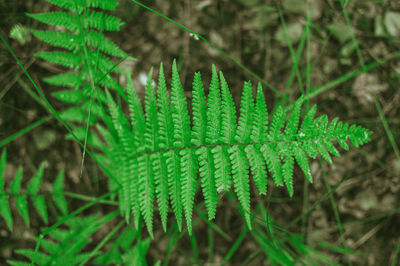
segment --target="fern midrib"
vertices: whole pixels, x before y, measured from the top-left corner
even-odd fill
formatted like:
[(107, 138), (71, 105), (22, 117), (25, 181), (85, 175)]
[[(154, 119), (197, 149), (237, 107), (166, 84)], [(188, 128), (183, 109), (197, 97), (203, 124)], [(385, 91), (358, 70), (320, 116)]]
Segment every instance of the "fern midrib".
[[(244, 143), (240, 142), (232, 143), (208, 144), (192, 146), (176, 147), (171, 147), (167, 149), (161, 149), (143, 152), (139, 152), (135, 154), (135, 157), (137, 157), (159, 153), (164, 153), (170, 151), (180, 151), (186, 149), (192, 149), (197, 150), (203, 148), (213, 148), (221, 146), (222, 147), (246, 146), (250, 146), (275, 144), (280, 145), (278, 144), (291, 143), (300, 143), (308, 141), (312, 141), (311, 142), (324, 140), (329, 141), (336, 138), (336, 136), (332, 136), (332, 138), (326, 138), (330, 136), (325, 135), (321, 136), (319, 134), (318, 138), (313, 139), (295, 140), (280, 140), (276, 141), (258, 142)], [(346, 136), (347, 139), (347, 136), (344, 134), (337, 135), (341, 137)]]

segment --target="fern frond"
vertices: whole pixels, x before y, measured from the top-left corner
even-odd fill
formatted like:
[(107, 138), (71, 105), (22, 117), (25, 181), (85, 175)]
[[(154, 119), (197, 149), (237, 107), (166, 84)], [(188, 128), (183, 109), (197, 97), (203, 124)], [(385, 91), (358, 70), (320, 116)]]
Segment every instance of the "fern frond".
[[(35, 173), (33, 177), (29, 182), (25, 192), (21, 193), (21, 188), (23, 176), (23, 169), (20, 165), (7, 193), (4, 188), (6, 159), (6, 149), (4, 149), (0, 158), (0, 216), (4, 218), (8, 227), (12, 232), (13, 228), (13, 219), (9, 203), (9, 199), (14, 199), (18, 211), (22, 217), (26, 225), (30, 226), (30, 221), (28, 201), (28, 197), (32, 199), (33, 205), (39, 215), (45, 223), (48, 223), (47, 203), (45, 200), (44, 195), (41, 191), (43, 174), (45, 166), (43, 162)], [(67, 207), (62, 186), (63, 186), (63, 179), (58, 177), (53, 186), (51, 193), (54, 201), (63, 213), (67, 211)]]
[[(45, 238), (37, 238), (36, 241), (40, 242), (40, 250), (21, 249), (17, 249), (16, 253), (23, 255), (31, 261), (30, 265), (74, 265), (83, 264), (95, 255), (98, 255), (82, 251), (91, 241), (91, 237), (99, 228), (99, 227), (108, 222), (116, 215), (112, 213), (101, 218), (97, 216), (90, 216), (82, 218), (73, 217), (64, 222), (69, 229), (57, 229), (49, 230), (49, 237)], [(12, 265), (23, 265), (24, 262), (8, 260), (8, 263)]]
[[(298, 99), (291, 108), (276, 107), (270, 123), (262, 89), (258, 84), (255, 105), (252, 93), (252, 86), (249, 81), (244, 84), (238, 120), (234, 103), (223, 74), (219, 75), (220, 83), (214, 66), (206, 109), (206, 100), (200, 74), (196, 72), (193, 83), (193, 126), (191, 127), (185, 98), (176, 65), (175, 60), (172, 67), (171, 100), (168, 93), (162, 65), (160, 67), (157, 96), (152, 85), (150, 72), (146, 88), (144, 116), (139, 99), (132, 89), (128, 93), (128, 103), (131, 110), (132, 134), (135, 140), (135, 149), (132, 153), (133, 158), (138, 161), (138, 169), (128, 178), (136, 183), (139, 175), (138, 195), (131, 183), (129, 189), (135, 194), (140, 205), (140, 212), (144, 218), (148, 231), (152, 234), (154, 192), (156, 195), (163, 226), (165, 230), (168, 205), (168, 193), (180, 231), (184, 210), (189, 234), (192, 232), (192, 215), (194, 200), (198, 182), (197, 177), (198, 173), (209, 220), (215, 218), (219, 192), (231, 190), (231, 179), (248, 227), (251, 228), (250, 209), (250, 169), (259, 194), (267, 194), (267, 169), (272, 177), (273, 183), (278, 186), (285, 185), (290, 196), (294, 194), (293, 178), (295, 161), (299, 165), (308, 181), (313, 182), (307, 157), (320, 155), (330, 163), (331, 159), (330, 154), (340, 156), (333, 142), (338, 141), (341, 146), (347, 147), (346, 141), (350, 140), (354, 147), (368, 142), (371, 132), (363, 128), (341, 123), (336, 118), (329, 124), (326, 115), (315, 119), (316, 107), (310, 108), (302, 122), (300, 116), (303, 98)], [(110, 110), (111, 117), (115, 120), (115, 111)], [(132, 205), (137, 203), (130, 202), (131, 208), (136, 209)], [(120, 136), (118, 142), (124, 141)]]
[(13, 225), (13, 219), (11, 213), (11, 212), (8, 201), (8, 195), (4, 193), (4, 186), (5, 180), (4, 176), (6, 163), (6, 149), (4, 149), (1, 156), (0, 161), (0, 214), (4, 219), (9, 229), (12, 231)]
[(44, 163), (42, 163), (39, 167), (34, 176), (28, 185), (27, 190), (26, 189), (27, 194), (31, 195), (35, 207), (37, 211), (43, 220), (47, 225), (48, 222), (48, 216), (46, 208), (46, 204), (43, 195), (38, 194), (42, 181), (43, 174), (44, 170)]

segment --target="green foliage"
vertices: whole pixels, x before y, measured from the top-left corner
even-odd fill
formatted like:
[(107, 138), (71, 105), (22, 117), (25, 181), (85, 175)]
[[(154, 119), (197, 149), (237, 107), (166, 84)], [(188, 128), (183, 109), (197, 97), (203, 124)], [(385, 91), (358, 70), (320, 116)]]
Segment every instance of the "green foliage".
[(29, 182), (25, 192), (21, 192), (21, 188), (23, 177), (23, 169), (20, 165), (15, 176), (7, 192), (4, 188), (5, 182), (6, 149), (4, 149), (1, 156), (0, 163), (0, 214), (5, 220), (8, 227), (12, 232), (13, 228), (13, 217), (10, 208), (10, 199), (14, 199), (16, 207), (23, 219), (26, 225), (29, 226), (30, 222), (28, 198), (32, 200), (34, 207), (39, 215), (46, 224), (48, 223), (48, 218), (47, 207), (49, 203), (46, 200), (46, 194), (52, 197), (56, 206), (57, 206), (63, 215), (67, 215), (67, 204), (64, 195), (63, 187), (64, 179), (64, 172), (61, 170), (52, 186), (52, 190), (47, 193), (41, 189), (42, 187), (42, 178), (44, 173), (45, 163), (41, 164), (31, 180)]
[[(99, 88), (115, 89), (121, 92), (123, 88), (112, 78), (112, 73), (121, 72), (118, 66), (109, 57), (128, 58), (127, 54), (121, 50), (118, 46), (104, 35), (103, 31), (118, 31), (124, 23), (118, 18), (106, 13), (102, 10), (114, 10), (118, 4), (118, 0), (48, 0), (49, 2), (67, 10), (35, 14), (26, 14), (31, 18), (51, 26), (63, 27), (65, 30), (40, 30), (31, 30), (32, 34), (39, 39), (55, 47), (64, 49), (64, 51), (38, 52), (37, 56), (51, 63), (72, 69), (70, 72), (52, 76), (44, 79), (47, 83), (58, 86), (69, 87), (71, 89), (52, 93), (56, 98), (67, 104), (91, 104), (84, 109), (69, 111), (74, 113), (63, 114), (62, 118), (69, 122), (94, 124), (99, 113), (94, 110), (101, 108), (100, 103), (105, 100), (104, 90)], [(90, 113), (89, 120), (86, 114)]]
[(11, 265), (77, 265), (82, 263), (99, 254), (91, 252), (81, 252), (88, 244), (92, 242), (91, 236), (105, 223), (111, 220), (116, 214), (110, 214), (100, 218), (98, 215), (87, 216), (83, 218), (73, 217), (66, 221), (65, 223), (68, 229), (54, 229), (49, 232), (49, 237), (45, 238), (36, 238), (36, 240), (41, 249), (40, 251), (28, 249), (19, 249), (15, 252), (31, 259), (32, 264), (19, 261), (6, 261)]
[[(171, 98), (168, 94), (162, 66), (160, 68), (157, 96), (152, 81), (152, 69), (149, 73), (144, 104), (144, 113), (140, 106), (140, 102), (133, 88), (128, 89), (128, 101), (131, 112), (131, 127), (109, 93), (107, 99), (107, 103), (112, 120), (109, 131), (118, 133), (104, 136), (108, 144), (107, 150), (120, 150), (119, 154), (114, 165), (118, 165), (124, 196), (120, 196), (120, 205), (125, 215), (142, 216), (149, 232), (152, 237), (153, 202), (156, 195), (164, 230), (168, 211), (168, 194), (180, 229), (184, 212), (189, 233), (191, 233), (192, 213), (197, 184), (201, 184), (209, 219), (215, 218), (219, 192), (231, 190), (231, 179), (249, 228), (251, 228), (250, 209), (250, 190), (249, 181), (253, 179), (260, 194), (267, 194), (267, 169), (276, 185), (281, 186), (285, 184), (290, 196), (294, 194), (293, 179), (295, 161), (299, 165), (308, 180), (312, 182), (308, 160), (318, 155), (332, 164), (331, 155), (340, 156), (333, 143), (337, 141), (344, 149), (348, 149), (348, 140), (356, 147), (369, 141), (370, 131), (361, 127), (340, 122), (336, 119), (328, 122), (327, 116), (323, 115), (315, 119), (316, 106), (312, 107), (301, 121), (301, 108), (304, 98), (300, 98), (289, 107), (277, 106), (269, 123), (267, 110), (261, 85), (258, 85), (255, 105), (250, 81), (244, 84), (239, 118), (235, 114), (235, 107), (225, 79), (220, 72), (220, 83), (214, 66), (213, 69), (207, 104), (200, 74), (195, 74), (193, 84), (193, 123), (191, 127), (186, 98), (184, 96), (175, 61), (172, 68)], [(129, 147), (133, 151), (129, 153), (120, 147)], [(199, 172), (200, 181), (196, 180)], [(124, 167), (130, 167), (128, 172)], [(104, 121), (110, 120), (105, 116)], [(128, 159), (131, 163), (125, 164)]]

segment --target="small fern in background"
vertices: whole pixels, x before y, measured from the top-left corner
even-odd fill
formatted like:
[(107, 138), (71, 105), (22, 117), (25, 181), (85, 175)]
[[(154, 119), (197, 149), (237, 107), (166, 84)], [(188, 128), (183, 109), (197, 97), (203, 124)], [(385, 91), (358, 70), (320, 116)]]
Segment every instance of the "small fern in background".
[(209, 219), (215, 218), (219, 192), (231, 190), (231, 182), (244, 212), (248, 227), (251, 228), (250, 210), (250, 173), (253, 178), (259, 194), (267, 194), (267, 171), (272, 177), (273, 183), (278, 186), (285, 185), (290, 196), (294, 194), (293, 181), (294, 162), (298, 164), (308, 181), (313, 182), (308, 160), (319, 155), (328, 162), (332, 163), (331, 155), (341, 156), (333, 143), (337, 142), (343, 149), (348, 150), (348, 140), (356, 147), (368, 142), (372, 133), (362, 127), (340, 122), (336, 118), (329, 122), (326, 114), (315, 118), (316, 110), (315, 105), (307, 112), (300, 123), (301, 109), (303, 98), (299, 99), (288, 108), (278, 106), (269, 120), (262, 87), (258, 84), (255, 104), (253, 98), (253, 88), (250, 82), (244, 82), (239, 115), (237, 115), (233, 100), (224, 76), (213, 67), (208, 97), (205, 96), (200, 73), (194, 74), (193, 89), (193, 114), (191, 120), (188, 114), (187, 101), (184, 95), (175, 61), (172, 68), (171, 98), (168, 93), (162, 65), (160, 69), (157, 94), (152, 84), (152, 70), (150, 71), (145, 91), (145, 99), (143, 109), (133, 87), (127, 89), (131, 124), (108, 92), (106, 98), (110, 117), (103, 117), (110, 130), (102, 129), (103, 137), (108, 142), (107, 153), (115, 155), (112, 166), (121, 166), (116, 169), (122, 189), (119, 194), (120, 208), (128, 221), (132, 212), (136, 226), (141, 215), (151, 236), (153, 224), (153, 202), (156, 197), (163, 226), (165, 231), (170, 200), (180, 230), (184, 213), (189, 234), (192, 230), (192, 213), (197, 186), (201, 186)]
[[(53, 96), (65, 103), (76, 105), (62, 112), (62, 118), (71, 122), (86, 122), (93, 124), (96, 117), (100, 114), (98, 102), (102, 102), (105, 98), (104, 92), (99, 88), (104, 86), (108, 88), (118, 90), (121, 94), (123, 89), (112, 77), (112, 73), (121, 72), (120, 68), (109, 57), (128, 58), (127, 54), (120, 49), (116, 44), (103, 35), (103, 31), (118, 31), (124, 23), (117, 17), (107, 14), (101, 10), (114, 10), (118, 4), (118, 0), (47, 0), (51, 3), (66, 10), (36, 14), (26, 14), (30, 17), (51, 26), (55, 26), (55, 30), (31, 30), (31, 33), (39, 39), (55, 47), (64, 49), (59, 51), (43, 52), (36, 53), (37, 56), (51, 63), (71, 69), (71, 71), (43, 79), (49, 84), (71, 88), (63, 91), (53, 92)], [(75, 133), (79, 138), (84, 139), (85, 135), (78, 126)], [(88, 112), (90, 120), (86, 121)]]
[(41, 251), (39, 251), (28, 249), (19, 249), (15, 252), (24, 256), (30, 259), (32, 263), (11, 260), (7, 261), (10, 265), (80, 265), (95, 255), (90, 252), (81, 252), (88, 244), (92, 242), (92, 236), (104, 223), (108, 222), (115, 217), (115, 214), (102, 217), (95, 215), (87, 216), (83, 218), (73, 217), (66, 221), (65, 224), (69, 229), (56, 229), (49, 231), (49, 237), (44, 239), (36, 238), (36, 242), (40, 242)]
[(15, 200), (15, 204), (18, 211), (22, 217), (25, 223), (29, 228), (30, 224), (30, 220), (28, 200), (30, 197), (36, 210), (39, 215), (46, 224), (48, 223), (48, 215), (47, 208), (48, 202), (45, 198), (45, 194), (51, 195), (55, 204), (59, 209), (63, 215), (67, 215), (67, 203), (64, 197), (63, 185), (64, 183), (64, 173), (62, 170), (58, 175), (52, 186), (52, 190), (48, 193), (44, 193), (41, 191), (43, 174), (44, 174), (45, 163), (41, 164), (28, 184), (25, 193), (21, 192), (21, 187), (23, 179), (23, 170), (22, 166), (19, 166), (16, 174), (8, 190), (4, 189), (5, 181), (6, 151), (4, 148), (0, 160), (0, 214), (5, 220), (8, 227), (12, 232), (13, 228), (13, 217), (10, 210), (10, 199)]

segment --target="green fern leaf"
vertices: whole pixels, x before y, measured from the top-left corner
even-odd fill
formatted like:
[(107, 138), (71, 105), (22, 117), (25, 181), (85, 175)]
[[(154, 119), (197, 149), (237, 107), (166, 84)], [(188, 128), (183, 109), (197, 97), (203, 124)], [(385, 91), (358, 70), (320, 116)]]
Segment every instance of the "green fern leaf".
[[(234, 185), (234, 189), (244, 212), (246, 222), (251, 229), (250, 208), (250, 169), (259, 194), (266, 194), (267, 170), (271, 174), (274, 184), (278, 186), (286, 186), (291, 197), (294, 193), (293, 178), (295, 160), (310, 182), (312, 181), (308, 158), (320, 155), (330, 163), (330, 154), (340, 155), (334, 145), (335, 140), (344, 147), (348, 138), (355, 147), (367, 142), (371, 133), (363, 128), (340, 123), (336, 118), (329, 125), (326, 115), (315, 119), (316, 108), (312, 107), (307, 113), (300, 126), (300, 115), (303, 98), (298, 99), (291, 108), (276, 107), (269, 124), (267, 110), (261, 85), (258, 85), (255, 105), (252, 93), (252, 86), (249, 81), (244, 84), (238, 121), (234, 102), (223, 74), (219, 75), (220, 85), (215, 67), (213, 67), (207, 106), (200, 74), (196, 72), (193, 83), (193, 127), (191, 127), (186, 100), (175, 61), (172, 68), (171, 99), (168, 92), (162, 65), (159, 73), (157, 95), (152, 83), (150, 71), (145, 91), (144, 112), (141, 103), (132, 86), (128, 93), (128, 102), (132, 127), (130, 128), (119, 106), (114, 103), (110, 94), (106, 94), (110, 116), (104, 113), (104, 121), (110, 129), (110, 134), (101, 129), (102, 134), (107, 141), (109, 154), (116, 155), (114, 161), (124, 169), (131, 169), (121, 172), (122, 180), (121, 210), (132, 209), (137, 227), (139, 215), (143, 216), (147, 229), (152, 237), (154, 197), (156, 197), (164, 230), (166, 230), (168, 209), (168, 194), (180, 231), (184, 211), (189, 234), (192, 232), (192, 215), (197, 184), (197, 173), (199, 173), (200, 183), (209, 219), (215, 218), (219, 192), (230, 190), (232, 178)], [(292, 109), (287, 119), (288, 109)], [(129, 84), (133, 83), (128, 76)], [(130, 197), (125, 194), (128, 190)]]
[(206, 100), (202, 83), (200, 73), (195, 73), (193, 84), (193, 101), (192, 105), (193, 113), (192, 144), (196, 146), (205, 145), (206, 143), (207, 121), (207, 117)]
[(119, 31), (121, 26), (125, 25), (124, 24), (120, 19), (114, 16), (106, 14), (103, 12), (90, 11), (85, 14), (84, 24), (85, 22), (85, 28), (89, 27), (94, 28), (95, 28), (101, 31), (105, 30), (110, 31)]
[(39, 167), (34, 176), (28, 185), (27, 190), (26, 189), (27, 194), (31, 195), (35, 207), (37, 211), (43, 220), (47, 225), (48, 222), (48, 216), (46, 208), (46, 204), (43, 195), (38, 195), (39, 190), (42, 183), (42, 179), (45, 165), (43, 162)]
[(86, 43), (90, 46), (102, 52), (110, 55), (122, 58), (126, 58), (127, 54), (120, 49), (117, 45), (107, 38), (101, 33), (94, 31), (89, 31), (86, 36), (85, 39)]
[(250, 167), (256, 185), (258, 189), (260, 195), (265, 195), (267, 192), (267, 174), (265, 165), (265, 161), (261, 152), (260, 151), (260, 145), (258, 144), (253, 144), (255, 145), (250, 145), (245, 147), (245, 152), (246, 152)]
[(251, 224), (250, 215), (250, 192), (248, 174), (248, 169), (249, 167), (246, 158), (246, 156), (242, 148), (243, 146), (235, 145), (229, 149), (230, 157), (232, 164), (232, 174), (234, 186), (234, 189), (237, 195), (242, 208), (244, 212), (244, 216), (248, 227), (250, 229), (252, 228)]
[(27, 198), (25, 194), (19, 194), (22, 181), (22, 175), (23, 171), (21, 166), (17, 169), (17, 173), (13, 181), (10, 186), (10, 194), (16, 195), (15, 199), (16, 203), (16, 206), (19, 212), (24, 220), (25, 224), (29, 227), (30, 222), (28, 208)]
[(26, 13), (27, 16), (37, 20), (43, 23), (44, 23), (55, 26), (61, 26), (71, 31), (76, 31), (79, 29), (79, 25), (76, 20), (75, 16), (71, 13), (61, 12), (48, 12), (50, 13), (46, 13), (34, 14)]
[[(141, 143), (144, 137), (145, 129), (145, 118), (143, 110), (141, 104), (140, 99), (139, 99), (133, 86), (132, 80), (129, 77), (129, 87), (127, 90), (128, 97), (127, 98), (129, 108), (130, 112), (130, 119), (136, 144), (143, 144)], [(143, 147), (143, 145), (139, 145), (136, 147)]]
[(244, 143), (250, 143), (250, 137), (252, 128), (253, 118), (254, 102), (252, 94), (252, 85), (250, 81), (249, 82), (245, 82), (242, 95), (241, 102), (240, 115), (235, 139), (239, 142)]
[(153, 212), (154, 190), (153, 186), (154, 182), (154, 174), (151, 161), (149, 155), (145, 154), (138, 158), (138, 164), (139, 186), (139, 190), (140, 206), (141, 214), (143, 215), (146, 226), (151, 238), (154, 238), (153, 233)]
[(282, 158), (283, 163), (282, 168), (282, 172), (283, 178), (289, 193), (289, 196), (292, 197), (294, 192), (293, 183), (293, 178), (294, 160), (291, 149), (289, 144), (283, 142), (281, 146), (280, 144), (280, 150)]
[(63, 91), (59, 91), (52, 93), (52, 96), (61, 101), (65, 103), (74, 104), (78, 105), (79, 104), (80, 104), (83, 98), (83, 92), (80, 90), (65, 90)]
[(13, 228), (13, 220), (10, 209), (8, 199), (8, 194), (7, 196), (4, 192), (5, 175), (4, 177), (5, 172), (6, 160), (6, 153), (7, 155), (6, 149), (4, 149), (1, 156), (0, 161), (0, 214), (4, 219), (11, 232)]
[(199, 161), (199, 172), (201, 181), (201, 185), (206, 206), (209, 220), (213, 219), (215, 218), (216, 210), (218, 199), (218, 195), (216, 190), (216, 186), (213, 174), (215, 171), (214, 162), (210, 149), (205, 147), (201, 147), (196, 151)]
[[(221, 106), (222, 111), (221, 114), (221, 130), (219, 138), (221, 143), (231, 144), (235, 142), (236, 130), (236, 111), (232, 96), (229, 90), (228, 85), (221, 71), (220, 73), (221, 87), (221, 97), (222, 101)], [(212, 151), (215, 165), (215, 176), (222, 177), (216, 179), (216, 186), (218, 192), (225, 191), (229, 191), (231, 187), (231, 165), (229, 157), (228, 146), (215, 146)]]
[[(161, 149), (168, 149), (174, 147), (174, 129), (172, 120), (172, 112), (169, 95), (166, 88), (166, 84), (162, 63), (160, 66), (158, 85), (157, 102), (159, 111), (158, 115), (159, 133), (159, 144)], [(179, 156), (175, 152), (171, 151), (165, 153), (163, 156), (167, 162), (168, 184), (168, 189), (171, 199), (171, 204), (177, 220), (179, 230), (181, 230), (182, 218), (182, 201), (180, 183), (180, 179), (175, 177), (181, 177), (180, 168), (180, 163)]]
[(281, 163), (278, 153), (274, 144), (270, 143), (271, 144), (263, 144), (261, 148), (261, 151), (267, 164), (268, 170), (272, 175), (274, 182), (277, 186), (282, 186), (283, 184), (282, 176)]
[(293, 104), (293, 109), (290, 117), (287, 123), (284, 133), (287, 140), (295, 140), (296, 134), (298, 130), (298, 126), (300, 117), (301, 106), (305, 98), (301, 97)]
[(300, 144), (295, 142), (295, 143), (292, 144), (291, 148), (293, 152), (294, 158), (295, 158), (297, 163), (300, 167), (305, 175), (305, 176), (310, 183), (313, 183), (313, 181), (309, 164), (308, 160), (307, 155), (303, 149), (305, 149), (299, 145)]
[(278, 105), (272, 117), (272, 119), (269, 130), (268, 137), (271, 141), (279, 141), (282, 136), (281, 135), (281, 130), (286, 122), (285, 117), (286, 119), (286, 110), (283, 109), (282, 106)]
[(64, 175), (64, 170), (60, 171), (52, 187), (53, 197), (54, 201), (56, 205), (60, 210), (63, 215), (67, 215), (68, 211), (67, 203), (63, 193)]
[(259, 82), (257, 88), (256, 105), (254, 111), (254, 119), (253, 126), (251, 134), (251, 140), (254, 142), (262, 142), (266, 140), (266, 135), (265, 135), (268, 129), (268, 114), (266, 105), (264, 95), (261, 84)]
[(180, 80), (176, 64), (176, 60), (174, 60), (172, 70), (171, 96), (172, 110), (172, 116), (174, 127), (174, 143), (175, 147), (180, 148), (190, 145), (191, 134), (190, 127), (190, 123), (187, 106), (186, 98), (184, 95), (183, 89)]
[[(250, 138), (252, 142), (259, 143), (264, 142), (266, 139), (266, 134), (268, 127), (268, 115), (263, 92), (260, 82), (257, 87), (256, 105), (254, 111), (254, 118), (252, 130)], [(265, 161), (260, 150), (260, 144), (256, 144), (254, 145), (250, 145), (245, 148), (251, 171), (256, 185), (261, 195), (266, 194), (267, 190), (267, 176), (265, 164)]]
[(234, 102), (227, 83), (221, 71), (220, 73), (221, 84), (222, 106), (222, 113), (221, 118), (222, 122), (221, 129), (221, 134), (220, 138), (222, 143), (234, 143), (236, 134), (236, 110)]
[(72, 51), (76, 50), (79, 46), (80, 45), (79, 40), (76, 35), (72, 34), (68, 32), (50, 31), (45, 31), (33, 30), (32, 28), (31, 32), (32, 34), (42, 41), (56, 47), (59, 47)]
[(75, 73), (65, 73), (63, 74), (55, 75), (44, 79), (45, 82), (52, 85), (67, 87), (78, 87), (81, 83), (82, 85), (82, 80), (80, 76)]
[(220, 135), (221, 123), (221, 99), (219, 86), (218, 77), (215, 66), (213, 64), (212, 69), (212, 74), (211, 81), (209, 89), (208, 101), (207, 118), (207, 124), (206, 137), (207, 143), (212, 144), (217, 144)]
[(196, 191), (196, 180), (198, 163), (193, 149), (185, 149), (180, 152), (181, 159), (182, 177), (183, 177), (182, 182), (182, 195), (183, 207), (185, 214), (189, 235), (193, 234), (192, 233), (192, 214), (194, 202), (194, 199)]
[(105, 10), (115, 10), (115, 8), (119, 5), (118, 0), (87, 0), (83, 2), (87, 5), (87, 7), (99, 8)]
[(168, 173), (168, 183), (171, 201), (172, 208), (175, 214), (177, 221), (179, 231), (183, 230), (182, 229), (182, 214), (183, 208), (182, 195), (181, 174), (181, 166), (180, 157), (177, 150), (170, 150), (164, 154), (167, 163)]
[(80, 67), (82, 63), (81, 61), (81, 57), (77, 54), (66, 52), (42, 52), (38, 53), (35, 53), (35, 55), (54, 64), (56, 64), (70, 68), (72, 68), (76, 69)]
[(38, 265), (47, 265), (50, 261), (51, 257), (48, 255), (40, 252), (36, 252), (35, 250), (24, 249), (15, 250), (17, 251), (15, 252), (29, 258), (30, 260)]

